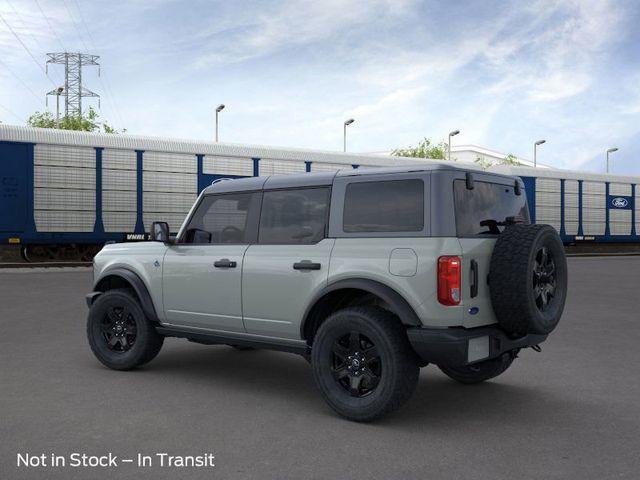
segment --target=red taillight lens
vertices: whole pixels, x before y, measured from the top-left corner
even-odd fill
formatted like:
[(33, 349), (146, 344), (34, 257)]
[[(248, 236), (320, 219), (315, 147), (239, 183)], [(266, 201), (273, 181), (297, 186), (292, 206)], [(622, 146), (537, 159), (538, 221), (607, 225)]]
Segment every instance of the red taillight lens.
[(441, 256), (438, 260), (438, 300), (441, 304), (449, 306), (457, 305), (460, 303), (461, 281), (461, 259), (457, 256)]

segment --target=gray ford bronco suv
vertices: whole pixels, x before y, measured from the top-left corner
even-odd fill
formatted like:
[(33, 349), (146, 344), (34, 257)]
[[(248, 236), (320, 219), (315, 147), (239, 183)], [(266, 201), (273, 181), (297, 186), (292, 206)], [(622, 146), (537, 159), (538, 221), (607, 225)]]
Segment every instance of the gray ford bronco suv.
[(453, 379), (468, 385), (497, 377), (511, 365), (522, 348), (537, 347), (557, 325), (563, 310), (567, 291), (567, 268), (562, 242), (552, 226), (530, 224), (523, 182), (518, 178), (440, 164), (427, 164), (415, 167), (343, 170), (339, 172), (247, 178), (215, 182), (201, 193), (175, 238), (170, 238), (167, 223), (154, 222), (151, 242), (107, 244), (94, 259), (94, 287), (86, 299), (90, 309), (87, 326), (88, 341), (96, 357), (109, 368), (125, 371), (147, 363), (159, 353), (165, 337), (181, 337), (198, 343), (230, 345), (239, 349), (262, 348), (299, 353), (310, 361), (319, 391), (334, 411), (350, 420), (369, 421), (393, 411), (408, 400), (417, 385), (420, 367), (432, 364)]

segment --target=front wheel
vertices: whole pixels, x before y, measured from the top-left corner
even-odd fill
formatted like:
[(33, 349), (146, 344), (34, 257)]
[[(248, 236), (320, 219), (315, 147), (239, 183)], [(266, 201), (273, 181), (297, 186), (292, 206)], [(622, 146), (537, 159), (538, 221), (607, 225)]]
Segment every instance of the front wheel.
[(98, 297), (91, 306), (87, 322), (87, 334), (90, 347), (99, 361), (109, 368), (117, 370), (129, 370), (149, 362), (158, 354), (163, 344), (164, 337), (158, 334), (153, 326), (145, 316), (137, 300), (130, 291), (123, 289), (114, 289), (106, 292)]
[(516, 357), (516, 352), (507, 352), (499, 357), (493, 359), (487, 360), (470, 365), (462, 366), (439, 366), (440, 370), (449, 377), (463, 384), (476, 384), (496, 377), (503, 373), (509, 368)]
[(418, 364), (403, 327), (395, 315), (376, 307), (354, 307), (338, 311), (325, 320), (319, 328), (312, 347), (311, 360), (315, 380), (326, 402), (340, 415), (353, 421), (370, 421), (394, 411), (410, 398), (417, 384), (419, 373)]

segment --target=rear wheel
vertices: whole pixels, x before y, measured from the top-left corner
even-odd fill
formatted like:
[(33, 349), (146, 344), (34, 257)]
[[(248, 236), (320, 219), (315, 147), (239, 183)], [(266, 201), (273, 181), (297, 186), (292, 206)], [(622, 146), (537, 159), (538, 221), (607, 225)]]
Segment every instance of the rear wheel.
[(371, 421), (395, 410), (408, 400), (415, 389), (420, 369), (403, 327), (394, 315), (378, 307), (352, 307), (334, 313), (322, 323), (314, 340), (311, 357), (315, 380), (326, 402), (340, 415), (354, 421)]
[(91, 349), (100, 362), (111, 369), (120, 370), (129, 370), (149, 362), (158, 354), (162, 346), (164, 337), (158, 334), (153, 326), (145, 316), (136, 298), (127, 289), (110, 290), (99, 296), (91, 306), (87, 322), (87, 335)]
[(511, 365), (516, 357), (516, 352), (507, 352), (499, 357), (470, 365), (462, 366), (439, 366), (440, 370), (452, 379), (464, 384), (474, 384), (482, 382), (498, 376), (507, 370)]

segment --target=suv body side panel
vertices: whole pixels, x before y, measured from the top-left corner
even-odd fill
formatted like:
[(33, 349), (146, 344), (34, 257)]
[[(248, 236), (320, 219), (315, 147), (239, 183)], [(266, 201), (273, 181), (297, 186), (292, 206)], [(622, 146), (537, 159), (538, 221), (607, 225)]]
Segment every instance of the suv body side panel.
[[(301, 323), (309, 304), (326, 285), (329, 272), (329, 260), (335, 240), (326, 238), (315, 244), (297, 245), (269, 245), (259, 244), (251, 245), (246, 252), (243, 267), (242, 298), (244, 323), (247, 333), (293, 339), (300, 339)], [(295, 270), (293, 264), (304, 261), (321, 264), (318, 270)]]
[[(329, 284), (352, 278), (370, 279), (388, 286), (402, 296), (411, 306), (423, 325), (437, 327), (460, 326), (463, 322), (463, 306), (444, 307), (437, 301), (437, 258), (442, 255), (462, 255), (462, 250), (457, 238), (441, 238), (415, 237), (411, 238), (337, 238), (332, 252), (329, 273)], [(409, 249), (415, 252), (417, 259), (416, 274), (408, 277), (390, 274), (390, 263), (395, 249)]]
[(168, 247), (161, 242), (136, 242), (106, 245), (94, 258), (94, 288), (103, 279), (119, 268), (125, 269), (137, 275), (144, 284), (151, 298), (157, 317), (160, 322), (164, 321), (164, 315), (162, 291), (162, 281), (163, 259)]
[[(242, 318), (241, 293), (241, 277), (244, 254), (249, 245), (245, 244), (180, 244), (171, 246), (166, 252), (163, 273), (163, 284), (165, 317), (167, 324), (232, 332), (245, 332)], [(213, 264), (224, 259), (235, 262), (235, 266), (231, 268), (218, 268)]]

